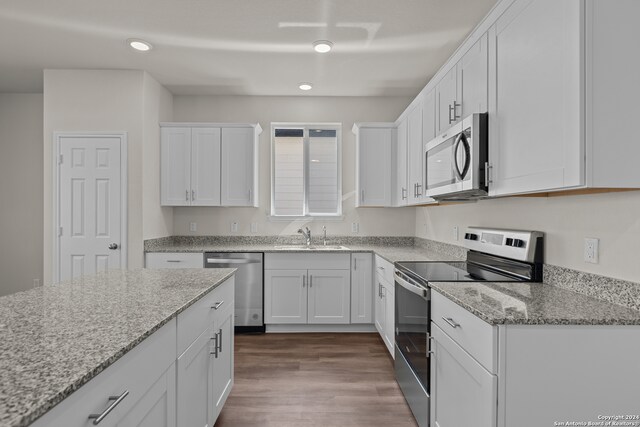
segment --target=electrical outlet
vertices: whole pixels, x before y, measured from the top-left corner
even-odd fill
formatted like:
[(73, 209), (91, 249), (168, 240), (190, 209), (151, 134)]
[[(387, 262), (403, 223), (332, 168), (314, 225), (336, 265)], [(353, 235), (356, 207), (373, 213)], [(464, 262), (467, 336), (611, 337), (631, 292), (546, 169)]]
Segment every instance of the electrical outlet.
[(258, 223), (256, 222), (252, 222), (251, 225), (251, 232), (253, 233), (257, 233), (258, 231)]
[(352, 233), (359, 233), (359, 223), (353, 221), (351, 229)]
[(584, 247), (584, 261), (588, 263), (592, 263), (597, 264), (599, 261), (599, 239), (595, 238), (585, 238)]
[(452, 232), (452, 236), (454, 241), (458, 241), (459, 239), (459, 228), (456, 226), (454, 226)]
[(231, 225), (231, 232), (238, 232), (238, 223), (236, 222), (232, 222)]
[(197, 223), (195, 222), (190, 222), (190, 227), (189, 225), (190, 232), (196, 232), (197, 230)]

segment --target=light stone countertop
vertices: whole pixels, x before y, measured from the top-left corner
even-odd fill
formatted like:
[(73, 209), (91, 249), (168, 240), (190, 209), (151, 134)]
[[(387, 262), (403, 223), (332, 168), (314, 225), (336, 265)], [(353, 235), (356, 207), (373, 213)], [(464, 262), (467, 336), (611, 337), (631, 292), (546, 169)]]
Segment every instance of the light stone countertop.
[(112, 271), (59, 284), (40, 287), (0, 298), (0, 426), (27, 426), (110, 365), (181, 312), (233, 275), (235, 269), (178, 269), (172, 270), (154, 270)]
[(504, 324), (535, 325), (640, 325), (640, 311), (618, 305), (545, 283), (519, 282), (515, 283), (477, 282), (473, 283), (463, 282), (431, 282), (431, 288), (472, 313), (491, 325)]

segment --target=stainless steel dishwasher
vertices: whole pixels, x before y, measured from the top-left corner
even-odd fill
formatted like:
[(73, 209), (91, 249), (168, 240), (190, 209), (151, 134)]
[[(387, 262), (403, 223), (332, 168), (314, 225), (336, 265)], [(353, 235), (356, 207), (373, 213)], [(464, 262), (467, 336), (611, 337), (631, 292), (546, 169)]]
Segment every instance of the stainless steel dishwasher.
[(235, 281), (235, 332), (265, 332), (263, 313), (263, 253), (220, 253), (206, 252), (205, 257), (205, 268), (236, 268)]

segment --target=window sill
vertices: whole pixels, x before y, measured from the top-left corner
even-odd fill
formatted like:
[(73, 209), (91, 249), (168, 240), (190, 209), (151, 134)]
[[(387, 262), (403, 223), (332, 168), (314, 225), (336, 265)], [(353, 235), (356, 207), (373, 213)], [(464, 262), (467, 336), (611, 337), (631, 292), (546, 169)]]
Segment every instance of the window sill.
[(318, 221), (333, 222), (344, 221), (344, 215), (337, 215), (315, 216), (278, 216), (270, 215), (267, 217), (270, 222), (283, 222), (302, 221), (309, 222)]

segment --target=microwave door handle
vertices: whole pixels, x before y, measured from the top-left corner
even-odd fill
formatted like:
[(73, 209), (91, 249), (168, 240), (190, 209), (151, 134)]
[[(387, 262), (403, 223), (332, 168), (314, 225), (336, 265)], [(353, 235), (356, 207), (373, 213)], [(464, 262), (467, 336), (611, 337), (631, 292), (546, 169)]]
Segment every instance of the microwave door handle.
[[(463, 132), (458, 135), (458, 136), (454, 145), (453, 156), (454, 156), (453, 163), (454, 167), (454, 171), (457, 177), (460, 181), (464, 180), (469, 168), (470, 164), (470, 146)], [(465, 152), (465, 162), (461, 172), (458, 162), (458, 157), (457, 155), (459, 147), (462, 142)]]

